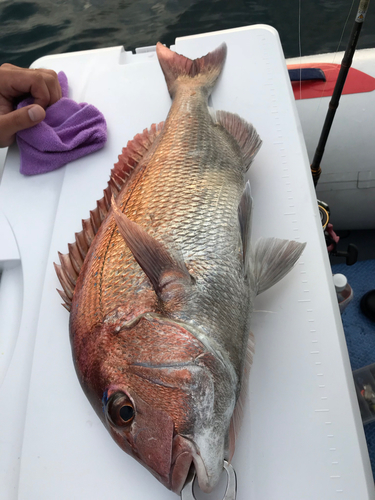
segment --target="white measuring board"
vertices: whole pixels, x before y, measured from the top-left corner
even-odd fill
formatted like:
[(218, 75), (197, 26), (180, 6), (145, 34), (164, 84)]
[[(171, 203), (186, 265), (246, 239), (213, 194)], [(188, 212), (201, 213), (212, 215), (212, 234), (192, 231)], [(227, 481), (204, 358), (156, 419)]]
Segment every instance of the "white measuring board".
[[(252, 328), (256, 339), (256, 349), (243, 425), (233, 461), (238, 477), (238, 500), (288, 500), (375, 499), (372, 476), (339, 313), (301, 130), (279, 39), (276, 31), (266, 25), (249, 27), (177, 39), (173, 49), (190, 57), (199, 57), (226, 41), (228, 48), (227, 62), (212, 96), (212, 107), (237, 113), (255, 125), (264, 143), (249, 173), (254, 201), (252, 238), (274, 236), (308, 242), (302, 258), (286, 279), (257, 298)], [(0, 333), (9, 337), (7, 362), (0, 365), (3, 375), (0, 391), (0, 498), (12, 500), (95, 500), (123, 498), (165, 500), (178, 498), (114, 443), (83, 394), (73, 369), (68, 332), (68, 316), (55, 289), (59, 284), (52, 265), (59, 251), (64, 252), (104, 189), (112, 166), (125, 143), (143, 129), (166, 118), (170, 105), (170, 98), (153, 48), (134, 54), (115, 48), (44, 57), (33, 65), (66, 72), (72, 99), (92, 103), (102, 111), (108, 122), (108, 142), (103, 150), (74, 162), (50, 174), (27, 178), (19, 175), (19, 157), (15, 147), (10, 148), (0, 189), (0, 207), (12, 231), (19, 254), (14, 249), (14, 259), (20, 262), (9, 271), (22, 276), (14, 290), (22, 304), (18, 309), (21, 319), (3, 330), (4, 320), (0, 317)], [(6, 290), (0, 285), (0, 309)]]

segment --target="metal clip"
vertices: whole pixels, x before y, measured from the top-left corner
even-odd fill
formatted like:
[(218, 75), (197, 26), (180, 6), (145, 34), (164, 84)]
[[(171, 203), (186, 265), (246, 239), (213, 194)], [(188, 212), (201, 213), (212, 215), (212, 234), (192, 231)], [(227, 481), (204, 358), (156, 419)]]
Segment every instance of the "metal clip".
[[(227, 485), (226, 489), (225, 494), (222, 500), (236, 500), (237, 485), (236, 474), (234, 469), (231, 464), (224, 460), (224, 468), (227, 474)], [(192, 467), (189, 473), (185, 484), (181, 492), (181, 500), (196, 500), (193, 490), (193, 486), (196, 475), (195, 469)]]

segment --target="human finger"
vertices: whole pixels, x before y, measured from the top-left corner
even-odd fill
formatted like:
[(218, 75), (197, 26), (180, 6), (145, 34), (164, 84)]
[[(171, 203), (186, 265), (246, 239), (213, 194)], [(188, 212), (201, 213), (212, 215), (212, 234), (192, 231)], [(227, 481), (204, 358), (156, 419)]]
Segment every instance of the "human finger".
[(35, 103), (40, 105), (45, 108), (49, 105), (54, 104), (61, 96), (61, 89), (57, 75), (54, 71), (37, 69), (36, 70), (19, 68), (10, 64), (5, 64), (0, 67), (0, 94), (6, 98), (10, 99), (21, 95), (30, 93), (35, 98)]
[(53, 104), (59, 100), (62, 96), (62, 92), (57, 73), (53, 70), (46, 69), (42, 68), (39, 68), (34, 71), (40, 72), (45, 80), (45, 81), (50, 93), (50, 101), (49, 105)]
[(31, 127), (42, 121), (45, 117), (45, 111), (40, 105), (33, 104), (0, 116), (0, 147), (6, 147), (13, 143), (15, 139), (15, 134), (20, 131)]
[(43, 107), (47, 107), (50, 101), (50, 93), (47, 85), (41, 73), (32, 70), (19, 68), (8, 65), (3, 65), (0, 69), (0, 92), (1, 96), (9, 101), (15, 98), (23, 95), (30, 94), (34, 97), (36, 103)]
[(18, 69), (20, 68), (16, 66), (11, 64), (12, 63), (3, 63), (2, 65), (1, 63), (1, 68), (7, 68), (9, 69), (14, 68), (18, 68)]

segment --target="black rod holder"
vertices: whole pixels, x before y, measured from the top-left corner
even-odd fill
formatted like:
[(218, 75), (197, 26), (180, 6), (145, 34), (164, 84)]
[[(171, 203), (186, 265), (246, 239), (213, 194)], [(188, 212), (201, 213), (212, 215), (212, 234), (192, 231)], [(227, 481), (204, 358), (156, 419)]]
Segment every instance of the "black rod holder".
[(311, 166), (311, 170), (314, 182), (314, 186), (316, 187), (321, 173), (321, 169), (320, 165), (323, 155), (328, 137), (335, 115), (350, 66), (351, 66), (357, 43), (367, 11), (369, 6), (370, 0), (360, 0), (360, 2), (355, 20), (347, 47), (344, 56), (342, 60), (340, 69), (329, 106), (321, 134)]

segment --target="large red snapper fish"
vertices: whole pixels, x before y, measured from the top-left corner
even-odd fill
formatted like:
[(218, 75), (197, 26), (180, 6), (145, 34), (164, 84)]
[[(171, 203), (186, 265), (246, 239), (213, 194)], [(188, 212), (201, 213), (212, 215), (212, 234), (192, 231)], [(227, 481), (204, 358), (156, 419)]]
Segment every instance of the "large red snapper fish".
[(252, 357), (253, 344), (249, 323), (255, 296), (280, 280), (293, 266), (305, 246), (300, 243), (272, 238), (259, 240), (254, 247), (250, 247), (251, 203), (250, 185), (243, 178), (261, 144), (256, 129), (238, 116), (224, 111), (215, 112), (208, 108), (208, 98), (221, 72), (226, 56), (225, 44), (200, 59), (192, 60), (173, 52), (159, 43), (157, 53), (173, 103), (165, 122), (145, 130), (128, 143), (112, 171), (110, 180), (102, 198), (65, 255), (60, 254), (61, 266), (55, 266), (64, 291), (60, 293), (70, 314), (70, 336), (76, 371), (84, 391), (101, 420), (120, 447), (140, 462), (168, 488), (180, 493), (192, 464), (196, 471), (200, 488), (207, 493), (218, 483), (225, 459), (229, 459), (234, 449), (233, 421), (244, 381), (246, 351)]

